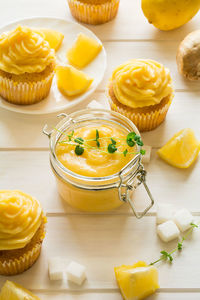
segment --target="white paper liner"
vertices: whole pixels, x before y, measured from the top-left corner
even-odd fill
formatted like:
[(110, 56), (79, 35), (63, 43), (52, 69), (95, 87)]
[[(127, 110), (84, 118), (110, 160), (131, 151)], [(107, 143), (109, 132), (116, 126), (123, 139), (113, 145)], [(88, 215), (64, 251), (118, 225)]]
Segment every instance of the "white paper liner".
[(117, 14), (120, 0), (113, 0), (106, 2), (108, 3), (98, 4), (99, 5), (83, 3), (81, 1), (77, 0), (68, 0), (68, 3), (72, 14), (74, 18), (76, 18), (78, 21), (83, 22), (89, 24), (100, 24), (105, 23), (113, 19), (116, 15)]
[(50, 90), (53, 77), (54, 73), (52, 71), (51, 74), (42, 80), (35, 82), (19, 82), (19, 83), (11, 79), (1, 76), (0, 77), (0, 95), (6, 100), (11, 103), (25, 105), (37, 103), (48, 96)]
[(148, 112), (142, 113), (134, 112), (134, 109), (131, 109), (131, 108), (121, 104), (122, 103), (116, 103), (117, 100), (113, 100), (109, 93), (109, 87), (110, 89), (109, 85), (107, 88), (106, 95), (108, 99), (111, 109), (116, 112), (120, 113), (130, 119), (136, 126), (140, 132), (149, 131), (154, 129), (160, 125), (164, 120), (168, 111), (169, 107), (170, 107), (173, 96), (169, 96), (169, 101), (164, 105), (156, 110), (153, 110)]
[(34, 248), (25, 253), (19, 258), (6, 260), (4, 262), (0, 262), (0, 275), (10, 276), (13, 275), (19, 274), (23, 272), (32, 266), (38, 258), (40, 254), (42, 244), (41, 243), (37, 243)]

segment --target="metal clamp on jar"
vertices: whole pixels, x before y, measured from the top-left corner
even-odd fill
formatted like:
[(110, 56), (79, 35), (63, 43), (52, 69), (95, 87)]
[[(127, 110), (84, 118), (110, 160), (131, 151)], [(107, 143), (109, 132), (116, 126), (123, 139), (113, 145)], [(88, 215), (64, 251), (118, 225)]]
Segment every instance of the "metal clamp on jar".
[[(111, 111), (99, 109), (86, 109), (70, 114), (71, 115), (61, 114), (57, 116), (64, 118), (57, 124), (56, 128), (49, 132), (47, 130), (47, 125), (44, 126), (43, 131), (49, 138), (50, 142), (50, 164), (56, 179), (59, 193), (66, 202), (73, 207), (80, 210), (90, 212), (101, 212), (114, 209), (120, 206), (123, 202), (127, 202), (131, 207), (135, 216), (139, 219), (144, 216), (153, 205), (154, 201), (146, 182), (146, 172), (141, 162), (141, 156), (140, 151), (136, 154), (132, 160), (117, 173), (112, 175), (101, 177), (88, 177), (73, 172), (65, 167), (57, 158), (55, 149), (58, 142), (63, 134), (84, 126), (98, 125), (102, 124), (112, 126), (118, 126), (128, 133), (133, 131), (138, 135), (140, 135), (139, 131), (130, 120), (118, 113)], [(132, 192), (141, 184), (143, 184), (150, 199), (150, 204), (140, 213), (136, 212), (133, 201), (131, 199)], [(141, 148), (138, 145), (138, 151)]]

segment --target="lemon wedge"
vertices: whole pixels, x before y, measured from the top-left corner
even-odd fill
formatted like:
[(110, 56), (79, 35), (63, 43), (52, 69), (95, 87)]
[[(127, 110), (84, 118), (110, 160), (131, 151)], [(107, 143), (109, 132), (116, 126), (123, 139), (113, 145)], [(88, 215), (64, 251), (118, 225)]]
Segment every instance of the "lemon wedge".
[(39, 29), (33, 30), (36, 32), (48, 42), (51, 48), (53, 48), (56, 52), (60, 47), (64, 38), (64, 35), (61, 33), (57, 31), (50, 29), (44, 28)]
[(10, 281), (6, 281), (6, 282), (2, 288), (0, 295), (0, 300), (20, 300), (24, 299), (31, 300), (40, 300), (39, 298), (29, 291), (18, 284)]
[(66, 55), (69, 63), (74, 66), (79, 68), (83, 68), (87, 65), (98, 55), (102, 48), (102, 44), (101, 44), (96, 40), (81, 33), (80, 33), (77, 38), (75, 42), (69, 50), (68, 50)]
[(78, 70), (71, 66), (57, 66), (56, 69), (57, 85), (59, 89), (64, 95), (72, 97), (84, 93), (89, 87), (93, 81), (93, 79), (83, 72)]
[(160, 157), (168, 163), (178, 168), (187, 168), (194, 162), (197, 157), (200, 150), (200, 143), (196, 138), (194, 133), (192, 129), (188, 128), (182, 130), (177, 133), (161, 148), (157, 152)]
[(138, 300), (143, 299), (152, 294), (159, 288), (158, 281), (158, 273), (157, 269), (153, 266), (148, 266), (145, 262), (139, 261), (139, 262), (133, 265), (134, 266), (129, 266), (123, 265), (114, 269), (115, 271), (115, 275), (122, 295), (125, 300)]

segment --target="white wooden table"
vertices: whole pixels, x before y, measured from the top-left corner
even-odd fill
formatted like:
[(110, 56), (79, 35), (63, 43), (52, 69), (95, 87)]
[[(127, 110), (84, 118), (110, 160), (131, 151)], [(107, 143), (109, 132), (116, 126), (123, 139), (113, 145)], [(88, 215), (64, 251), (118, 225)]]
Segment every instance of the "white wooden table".
[[(135, 219), (126, 205), (119, 209), (102, 215), (87, 214), (76, 211), (69, 207), (59, 198), (53, 176), (50, 170), (48, 159), (48, 138), (42, 134), (42, 128), (45, 123), (53, 124), (57, 122), (56, 115), (36, 116), (17, 114), (0, 109), (0, 189), (20, 189), (37, 197), (41, 202), (48, 216), (47, 235), (43, 245), (43, 250), (40, 258), (32, 268), (23, 274), (9, 279), (20, 283), (32, 290), (43, 300), (48, 299), (117, 300), (121, 298), (114, 276), (113, 267), (122, 264), (131, 264), (140, 259), (149, 262), (157, 258), (161, 250), (165, 249), (170, 250), (176, 245), (172, 242), (166, 245), (160, 242), (156, 235), (155, 220), (155, 207), (140, 221)], [(200, 13), (188, 24), (173, 32), (162, 32), (149, 25), (142, 13), (139, 0), (121, 0), (119, 14), (114, 21), (104, 25), (94, 27), (88, 26), (104, 43), (108, 56), (108, 66), (105, 78), (92, 98), (105, 102), (104, 92), (107, 81), (114, 67), (131, 58), (151, 58), (159, 61), (171, 69), (175, 90), (175, 97), (165, 122), (157, 129), (151, 132), (143, 134), (143, 139), (146, 144), (153, 146), (152, 160), (147, 167), (148, 173), (148, 183), (157, 202), (164, 202), (173, 203), (181, 207), (185, 207), (192, 211), (198, 219), (200, 214), (200, 161), (187, 170), (179, 170), (171, 167), (159, 159), (156, 154), (156, 150), (176, 132), (185, 127), (192, 127), (200, 139), (200, 88), (199, 83), (185, 82), (177, 72), (175, 59), (177, 46), (183, 37), (188, 33), (198, 28), (200, 17)], [(173, 265), (163, 264), (159, 267), (160, 283), (161, 287), (157, 294), (149, 298), (159, 300), (200, 300), (200, 234), (197, 230), (186, 243), (183, 252), (174, 259)], [(35, 16), (48, 16), (72, 19), (65, 0), (1, 0), (0, 17), (0, 26), (20, 18)], [(47, 273), (47, 259), (52, 256), (63, 256), (86, 265), (87, 269), (88, 280), (80, 290), (73, 290), (74, 286), (69, 286), (65, 283), (50, 282)], [(138, 191), (135, 196), (139, 209), (144, 198), (143, 191)], [(7, 278), (0, 276), (0, 287)]]

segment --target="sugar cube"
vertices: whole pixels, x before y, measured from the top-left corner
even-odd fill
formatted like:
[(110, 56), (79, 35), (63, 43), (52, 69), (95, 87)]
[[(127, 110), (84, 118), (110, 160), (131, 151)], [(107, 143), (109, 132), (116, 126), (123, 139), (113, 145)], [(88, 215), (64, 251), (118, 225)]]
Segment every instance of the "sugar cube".
[(169, 220), (157, 226), (157, 231), (158, 235), (162, 241), (167, 242), (168, 242), (178, 237), (180, 233), (180, 232), (178, 228), (174, 222), (175, 221)]
[(142, 162), (145, 163), (149, 163), (151, 155), (151, 151), (152, 147), (150, 146), (145, 145), (141, 148), (147, 152), (142, 156)]
[(97, 100), (92, 100), (87, 106), (87, 108), (92, 109), (104, 109), (103, 105), (96, 101)]
[(65, 261), (59, 257), (52, 257), (51, 259), (50, 257), (48, 264), (49, 276), (50, 280), (61, 280), (63, 279), (64, 267), (64, 263)]
[(67, 272), (66, 270), (68, 280), (73, 281), (71, 282), (78, 284), (76, 285), (81, 285), (85, 279), (86, 278), (85, 269), (86, 271), (85, 267), (74, 261), (71, 261), (71, 262), (67, 268)]
[(161, 224), (169, 220), (172, 220), (173, 218), (174, 209), (173, 205), (165, 203), (159, 203), (157, 206), (157, 213), (156, 218), (157, 224)]
[(194, 219), (192, 215), (188, 210), (183, 208), (183, 209), (177, 211), (174, 216), (174, 221), (180, 230), (182, 232), (183, 232), (190, 228), (191, 227), (191, 223), (192, 223)]

